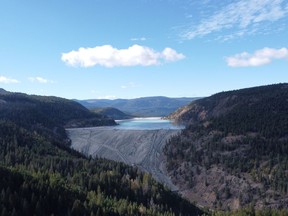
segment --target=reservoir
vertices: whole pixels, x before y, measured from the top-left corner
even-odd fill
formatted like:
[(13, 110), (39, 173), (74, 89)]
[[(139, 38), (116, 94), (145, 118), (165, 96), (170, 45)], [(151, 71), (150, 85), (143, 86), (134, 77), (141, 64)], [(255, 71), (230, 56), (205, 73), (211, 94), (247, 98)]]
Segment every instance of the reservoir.
[(169, 120), (164, 120), (160, 118), (162, 117), (152, 117), (148, 118), (137, 118), (122, 120), (116, 120), (116, 121), (118, 125), (114, 127), (117, 129), (130, 130), (153, 130), (164, 129), (169, 130), (167, 129), (177, 130), (185, 128), (183, 127), (185, 126), (173, 124), (173, 121)]

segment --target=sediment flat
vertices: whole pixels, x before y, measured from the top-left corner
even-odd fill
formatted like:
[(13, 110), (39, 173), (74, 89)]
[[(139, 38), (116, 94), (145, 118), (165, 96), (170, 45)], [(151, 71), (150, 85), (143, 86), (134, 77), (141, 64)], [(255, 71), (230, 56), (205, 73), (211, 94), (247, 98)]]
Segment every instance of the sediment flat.
[(117, 129), (114, 127), (98, 127), (94, 128), (85, 128), (67, 129), (68, 136), (72, 141), (72, 148), (86, 155), (90, 155), (93, 157), (99, 157), (117, 161), (123, 162), (129, 165), (136, 166), (142, 170), (151, 173), (156, 180), (166, 185), (173, 190), (177, 190), (176, 186), (172, 183), (171, 179), (167, 176), (165, 170), (164, 157), (162, 150), (167, 140), (172, 136), (180, 132), (180, 130), (169, 129), (147, 130), (127, 130)]

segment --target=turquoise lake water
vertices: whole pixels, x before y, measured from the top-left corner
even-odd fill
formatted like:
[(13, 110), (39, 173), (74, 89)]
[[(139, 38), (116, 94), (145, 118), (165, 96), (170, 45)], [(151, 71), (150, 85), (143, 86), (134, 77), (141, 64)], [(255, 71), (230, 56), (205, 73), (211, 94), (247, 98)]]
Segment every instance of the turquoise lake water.
[(173, 122), (169, 120), (163, 120), (159, 117), (155, 117), (151, 118), (137, 118), (125, 120), (119, 120), (115, 121), (120, 125), (116, 126), (117, 129), (142, 130), (147, 130), (166, 129), (183, 129), (184, 127), (185, 126), (177, 125), (173, 124)]

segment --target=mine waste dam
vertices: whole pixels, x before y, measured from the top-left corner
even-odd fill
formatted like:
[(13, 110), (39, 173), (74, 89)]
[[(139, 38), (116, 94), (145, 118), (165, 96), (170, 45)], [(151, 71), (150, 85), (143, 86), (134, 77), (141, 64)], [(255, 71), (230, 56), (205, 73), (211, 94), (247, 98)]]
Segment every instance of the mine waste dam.
[(154, 178), (160, 182), (166, 185), (173, 190), (178, 190), (172, 183), (170, 179), (166, 174), (165, 170), (164, 157), (162, 150), (166, 143), (167, 139), (180, 132), (183, 127), (174, 125), (168, 120), (162, 120), (159, 118), (141, 118), (139, 119), (134, 119), (117, 121), (119, 125), (115, 126), (103, 127), (85, 128), (67, 129), (68, 135), (72, 141), (72, 148), (86, 155), (96, 156), (126, 163), (126, 164), (139, 167), (142, 170), (151, 173)]

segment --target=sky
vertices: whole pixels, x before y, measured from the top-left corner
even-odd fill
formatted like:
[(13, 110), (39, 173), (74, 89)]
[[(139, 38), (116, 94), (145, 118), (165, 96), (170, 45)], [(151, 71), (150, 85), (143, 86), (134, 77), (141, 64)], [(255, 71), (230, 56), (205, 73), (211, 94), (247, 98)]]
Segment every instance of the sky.
[(51, 0), (47, 1), (31, 0), (0, 0), (0, 88), (10, 91), (41, 95), (50, 95), (73, 99), (99, 99), (134, 98), (150, 96), (185, 97), (201, 97), (224, 91), (278, 83), (288, 82), (288, 0), (120, 0)]

